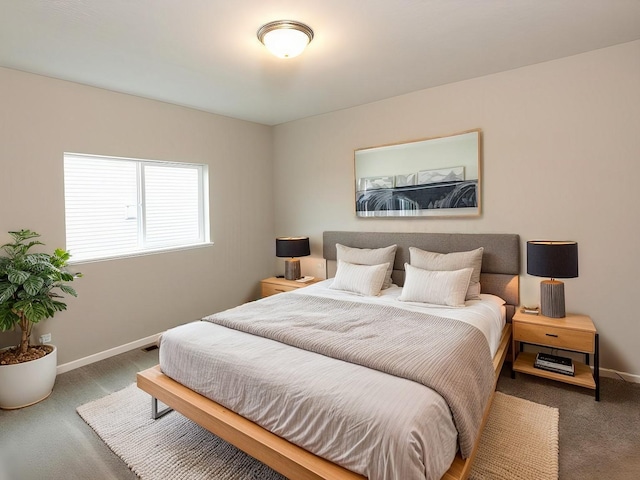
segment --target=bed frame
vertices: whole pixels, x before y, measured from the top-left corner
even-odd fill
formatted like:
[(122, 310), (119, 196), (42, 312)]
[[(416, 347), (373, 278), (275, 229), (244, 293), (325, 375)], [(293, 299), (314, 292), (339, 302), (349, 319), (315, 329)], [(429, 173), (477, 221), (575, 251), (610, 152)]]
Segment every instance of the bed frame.
[[(366, 480), (362, 476), (315, 455), (277, 436), (254, 423), (180, 384), (162, 373), (158, 365), (137, 374), (137, 386), (152, 396), (154, 419), (157, 412), (157, 399), (209, 431), (287, 477), (297, 480)], [(404, 263), (409, 261), (409, 245), (441, 253), (470, 250), (483, 246), (484, 250), (481, 278), (482, 292), (499, 295), (507, 301), (507, 319), (511, 319), (519, 299), (520, 243), (518, 235), (506, 234), (451, 234), (405, 233), (337, 232), (325, 232), (323, 236), (323, 254), (328, 263), (328, 272), (335, 268), (336, 252), (335, 243), (361, 248), (377, 248), (394, 244), (398, 245), (393, 275), (394, 283), (402, 285), (404, 280)], [(494, 394), (492, 395), (484, 412), (481, 429), (469, 459), (462, 459), (459, 452), (442, 480), (464, 480), (468, 478), (478, 447), (481, 433), (487, 420)], [(494, 393), (500, 371), (507, 355), (511, 337), (511, 324), (507, 323), (503, 331), (499, 347), (493, 360), (495, 374), (493, 389)]]

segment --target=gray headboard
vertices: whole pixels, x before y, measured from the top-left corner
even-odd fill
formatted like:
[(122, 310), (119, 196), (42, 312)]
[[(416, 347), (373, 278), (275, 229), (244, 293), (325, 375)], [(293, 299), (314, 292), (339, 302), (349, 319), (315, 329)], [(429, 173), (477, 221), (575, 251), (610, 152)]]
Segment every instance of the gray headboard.
[[(409, 262), (409, 247), (411, 246), (434, 252), (443, 253), (472, 250), (484, 246), (481, 279), (482, 292), (498, 295), (507, 302), (507, 317), (511, 318), (519, 301), (520, 245), (519, 234), (460, 234), (436, 233), (354, 232), (328, 231), (323, 233), (323, 257), (329, 261), (336, 261), (336, 243), (359, 248), (379, 248), (394, 244), (398, 246), (394, 264), (393, 281), (398, 285), (404, 285), (404, 264)], [(335, 264), (328, 263), (328, 272), (335, 272)]]

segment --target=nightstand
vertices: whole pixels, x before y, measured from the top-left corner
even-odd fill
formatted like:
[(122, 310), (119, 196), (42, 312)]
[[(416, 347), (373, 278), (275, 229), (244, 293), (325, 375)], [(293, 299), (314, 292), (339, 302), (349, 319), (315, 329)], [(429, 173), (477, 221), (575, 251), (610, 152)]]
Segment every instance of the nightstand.
[(274, 277), (270, 277), (261, 281), (261, 297), (264, 298), (276, 294), (302, 288), (317, 282), (321, 280), (315, 279), (305, 283), (287, 279)]
[[(516, 356), (513, 366), (513, 372), (519, 372), (555, 380), (595, 390), (595, 400), (599, 402), (600, 396), (599, 367), (599, 336), (591, 318), (585, 315), (568, 314), (563, 318), (551, 318), (541, 315), (525, 314), (518, 309), (512, 318), (513, 334), (513, 341), (512, 350)], [(575, 376), (570, 376), (535, 368), (534, 363), (536, 354), (522, 351), (524, 343), (585, 354), (585, 364), (574, 360)], [(592, 373), (589, 363), (590, 354), (594, 355), (594, 368)]]

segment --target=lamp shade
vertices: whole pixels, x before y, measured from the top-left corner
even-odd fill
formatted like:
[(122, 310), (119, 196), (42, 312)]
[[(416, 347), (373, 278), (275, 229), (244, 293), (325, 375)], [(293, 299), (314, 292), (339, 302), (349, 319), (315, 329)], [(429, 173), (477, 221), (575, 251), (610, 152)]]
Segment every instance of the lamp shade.
[(578, 277), (578, 247), (577, 242), (569, 241), (527, 241), (527, 273), (534, 276), (553, 278), (573, 278)]
[(276, 257), (287, 257), (291, 258), (305, 256), (309, 256), (310, 252), (309, 237), (281, 237), (276, 239)]

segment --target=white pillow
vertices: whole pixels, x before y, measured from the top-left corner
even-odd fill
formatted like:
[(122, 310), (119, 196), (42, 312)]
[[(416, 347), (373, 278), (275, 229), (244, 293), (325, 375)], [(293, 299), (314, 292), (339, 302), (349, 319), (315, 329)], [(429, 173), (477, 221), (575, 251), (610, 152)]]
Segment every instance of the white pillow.
[(472, 268), (473, 270), (466, 297), (467, 300), (476, 299), (480, 299), (480, 276), (482, 263), (483, 247), (471, 251), (455, 252), (444, 254), (426, 251), (415, 247), (410, 247), (410, 264), (415, 267), (427, 270), (436, 271), (450, 271), (468, 268)]
[(465, 297), (473, 270), (472, 268), (465, 268), (460, 270), (448, 271), (434, 271), (424, 270), (405, 263), (405, 282), (400, 297), (397, 299), (401, 301), (427, 303), (457, 307), (464, 306)]
[(384, 281), (389, 264), (385, 263), (373, 266), (352, 264), (338, 259), (338, 265), (336, 274), (333, 283), (328, 287), (331, 289), (342, 290), (369, 296), (376, 296), (379, 294)]
[(384, 263), (388, 263), (388, 267), (382, 288), (384, 289), (389, 288), (392, 284), (391, 277), (397, 248), (397, 244), (386, 247), (374, 249), (369, 249), (349, 247), (336, 243), (337, 254), (336, 258), (353, 264), (362, 265), (379, 265)]
[(480, 294), (480, 299), (486, 301), (490, 301), (494, 303), (499, 306), (502, 306), (506, 304), (506, 301), (500, 297), (492, 294), (488, 294), (484, 293), (485, 294)]

